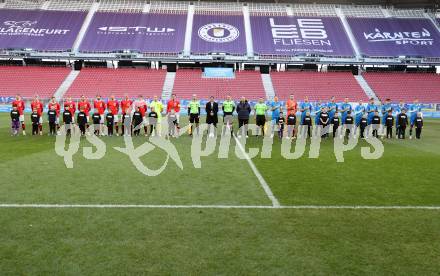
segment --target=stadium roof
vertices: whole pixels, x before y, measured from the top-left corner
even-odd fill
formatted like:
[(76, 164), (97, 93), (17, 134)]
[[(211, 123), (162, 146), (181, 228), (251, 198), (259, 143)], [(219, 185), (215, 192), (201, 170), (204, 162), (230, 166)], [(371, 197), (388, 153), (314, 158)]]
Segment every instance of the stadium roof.
[(215, 2), (246, 2), (269, 3), (287, 3), (302, 4), (300, 3), (309, 4), (344, 4), (367, 5), (372, 5), (393, 6), (397, 8), (421, 8), (436, 9), (440, 9), (440, 0), (240, 0), (234, 1), (226, 0), (222, 1), (216, 0), (204, 0), (202, 1)]

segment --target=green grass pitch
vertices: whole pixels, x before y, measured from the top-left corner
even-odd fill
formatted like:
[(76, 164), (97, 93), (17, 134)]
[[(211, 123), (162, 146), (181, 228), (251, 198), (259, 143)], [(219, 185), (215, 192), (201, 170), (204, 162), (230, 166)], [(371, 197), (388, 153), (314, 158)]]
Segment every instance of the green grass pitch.
[[(74, 168), (68, 170), (54, 149), (55, 137), (31, 137), (28, 123), (28, 136), (10, 137), (9, 114), (0, 114), (0, 205), (0, 275), (117, 275), (138, 274), (173, 275), (438, 275), (440, 271), (440, 209), (311, 209), (239, 208), (229, 209), (207, 208), (33, 208), (5, 207), (9, 204), (54, 204), (137, 205), (270, 206), (271, 202), (247, 161), (235, 157), (235, 140), (231, 141), (229, 159), (218, 159), (216, 153), (202, 159), (202, 169), (193, 168), (190, 151), (192, 139), (186, 135), (173, 140), (183, 164), (183, 171), (171, 161), (163, 173), (156, 177), (147, 177), (136, 170), (127, 156), (112, 148), (125, 146), (121, 137), (104, 137), (107, 153), (101, 160), (88, 160), (82, 157), (82, 146), (90, 146), (83, 140), (79, 151), (74, 157)], [(369, 145), (363, 141), (354, 149), (344, 154), (345, 163), (336, 163), (331, 139), (322, 143), (319, 159), (308, 159), (308, 145), (303, 158), (288, 161), (280, 155), (280, 142), (275, 138), (271, 159), (253, 158), (253, 162), (282, 206), (440, 206), (440, 120), (426, 120), (421, 140), (384, 140), (385, 153), (378, 161), (361, 159), (360, 147)], [(158, 168), (166, 158), (159, 148), (141, 158), (147, 167)], [(261, 147), (262, 140), (251, 136), (246, 147)], [(141, 145), (147, 138), (137, 137), (134, 144)]]

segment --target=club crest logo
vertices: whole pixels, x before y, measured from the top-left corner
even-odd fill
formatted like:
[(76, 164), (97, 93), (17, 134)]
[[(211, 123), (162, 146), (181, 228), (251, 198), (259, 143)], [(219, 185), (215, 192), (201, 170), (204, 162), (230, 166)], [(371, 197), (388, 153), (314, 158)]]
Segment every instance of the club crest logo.
[(19, 28), (23, 28), (30, 27), (38, 22), (36, 21), (5, 21), (4, 24), (5, 25), (12, 27)]
[(203, 26), (199, 28), (198, 33), (199, 37), (208, 42), (217, 43), (226, 43), (234, 41), (239, 37), (239, 30), (235, 27), (231, 25), (223, 23), (211, 23)]

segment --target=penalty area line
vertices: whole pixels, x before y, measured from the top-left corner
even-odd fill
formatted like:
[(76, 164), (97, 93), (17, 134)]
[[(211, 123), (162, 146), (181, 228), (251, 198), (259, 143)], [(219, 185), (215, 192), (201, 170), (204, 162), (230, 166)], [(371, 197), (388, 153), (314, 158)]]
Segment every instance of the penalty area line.
[(239, 148), (242, 152), (244, 154), (245, 158), (261, 185), (267, 196), (271, 201), (273, 207), (280, 207), (280, 204), (278, 200), (274, 195), (269, 186), (259, 171), (256, 167), (254, 163), (245, 150), (238, 139), (234, 133), (233, 136)]
[(301, 205), (283, 206), (261, 205), (157, 205), (135, 204), (22, 204), (7, 203), (3, 204), (0, 204), (0, 208), (38, 208), (42, 209), (46, 208), (59, 209), (80, 208), (101, 209), (130, 209), (128, 208), (137, 209), (135, 208), (142, 209), (302, 209), (327, 210), (331, 209), (360, 210), (435, 210), (440, 211), (440, 206), (386, 206), (350, 205), (343, 205), (339, 206), (335, 205)]

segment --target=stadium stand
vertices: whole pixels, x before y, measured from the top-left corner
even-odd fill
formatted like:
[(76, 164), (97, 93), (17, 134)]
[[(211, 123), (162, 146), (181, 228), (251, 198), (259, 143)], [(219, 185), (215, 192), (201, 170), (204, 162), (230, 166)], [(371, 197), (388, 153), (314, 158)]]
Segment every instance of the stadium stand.
[(3, 8), (10, 9), (37, 9), (41, 8), (41, 7), (45, 1), (46, 0), (33, 0), (29, 1), (21, 0), (6, 0), (4, 3), (4, 4)]
[(381, 73), (371, 72), (369, 73), (364, 73), (363, 77), (374, 91), (379, 98), (383, 100), (389, 98), (394, 102), (401, 100), (408, 102), (412, 102), (417, 97), (422, 103), (440, 103), (440, 76), (436, 74), (418, 73), (407, 73), (383, 72)]
[(181, 69), (177, 71), (173, 92), (180, 98), (185, 99), (191, 99), (192, 94), (197, 94), (198, 98), (206, 99), (212, 96), (216, 97), (218, 99), (224, 99), (229, 93), (234, 99), (238, 99), (243, 96), (249, 99), (257, 99), (261, 97), (265, 98), (265, 94), (261, 78), (260, 73), (256, 71), (241, 71), (235, 73), (235, 78), (231, 79), (221, 78), (203, 78), (201, 70)]
[(351, 72), (329, 72), (325, 73), (315, 72), (271, 72), (272, 81), (276, 95), (281, 99), (287, 99), (292, 92), (297, 100), (301, 101), (307, 96), (310, 101), (327, 100), (332, 96), (336, 96), (336, 101), (342, 101), (346, 96), (351, 100), (349, 101), (367, 100), (368, 98), (363, 90), (355, 79)]
[(126, 94), (134, 98), (140, 95), (149, 98), (153, 97), (155, 95), (161, 96), (164, 82), (166, 74), (166, 70), (140, 69), (118, 69), (96, 68), (84, 68), (69, 88), (65, 95), (66, 97), (79, 98), (82, 94), (89, 98), (93, 98), (98, 94), (99, 94), (106, 98), (113, 94), (116, 98), (121, 98)]
[(364, 6), (348, 5), (346, 6), (342, 6), (342, 10), (344, 14), (348, 17), (355, 17), (374, 18), (384, 18), (385, 16), (384, 12), (383, 11), (380, 6)]
[(317, 5), (297, 4), (293, 4), (292, 7), (292, 15), (297, 16), (337, 16), (336, 10), (335, 9), (336, 5)]
[(91, 7), (94, 1), (92, 0), (59, 0), (57, 1), (50, 1), (49, 4), (46, 9), (49, 10), (57, 10), (76, 11), (88, 11)]
[(70, 68), (52, 67), (36, 67), (30, 66), (26, 67), (0, 66), (0, 96), (12, 96), (19, 94), (25, 98), (31, 98), (38, 94), (42, 98), (48, 98), (52, 96), (70, 72)]

